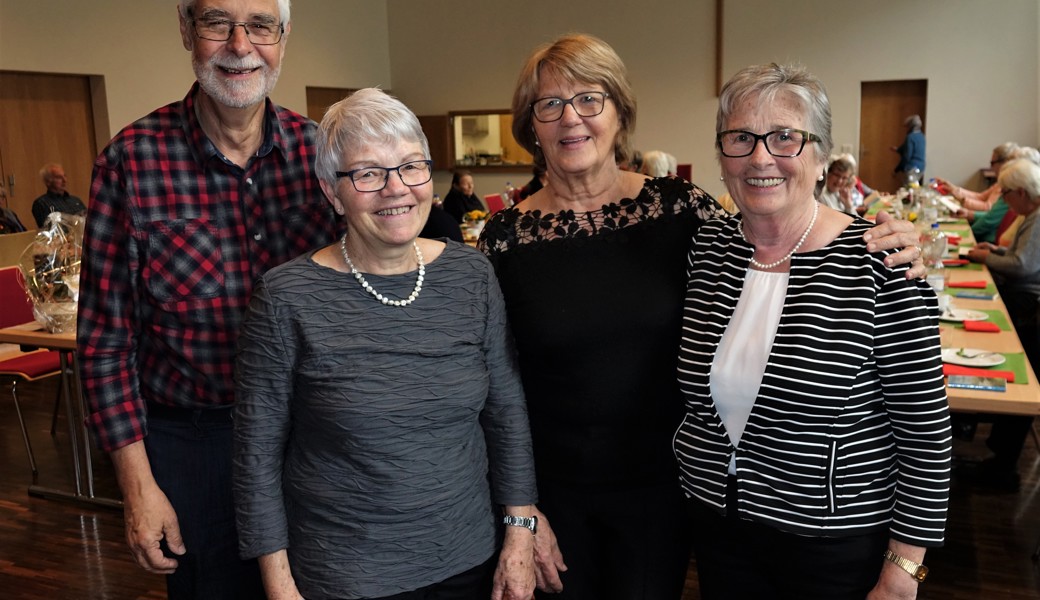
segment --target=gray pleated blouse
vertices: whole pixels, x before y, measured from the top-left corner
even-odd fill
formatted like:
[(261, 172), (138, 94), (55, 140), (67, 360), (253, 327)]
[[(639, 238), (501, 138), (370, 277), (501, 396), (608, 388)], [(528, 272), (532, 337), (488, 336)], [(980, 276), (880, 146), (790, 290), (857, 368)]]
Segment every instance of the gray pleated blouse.
[[(350, 276), (316, 264), (310, 253), (271, 270), (258, 282), (241, 329), (236, 371), (237, 399), (235, 414), (234, 487), (241, 554), (248, 559), (287, 548), (294, 579), (307, 600), (346, 599), (391, 595), (435, 583), (480, 564), (493, 554), (498, 523), (493, 504), (524, 505), (536, 502), (535, 477), (526, 409), (501, 292), (489, 263), (478, 251), (451, 241), (443, 253), (426, 267), (426, 278), (418, 299), (407, 307), (383, 306)], [(375, 290), (392, 297), (405, 298), (414, 286), (416, 272), (395, 276), (365, 275)]]

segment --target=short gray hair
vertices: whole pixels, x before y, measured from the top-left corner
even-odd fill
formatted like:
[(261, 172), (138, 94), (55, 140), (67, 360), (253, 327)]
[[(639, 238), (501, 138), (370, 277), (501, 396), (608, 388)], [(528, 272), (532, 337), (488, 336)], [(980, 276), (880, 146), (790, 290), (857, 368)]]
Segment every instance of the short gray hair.
[(668, 175), (669, 171), (669, 161), (666, 153), (658, 150), (651, 150), (644, 153), (641, 168), (642, 172), (653, 177), (663, 177)]
[(1023, 190), (1034, 202), (1040, 199), (1040, 166), (1028, 159), (1015, 159), (1008, 163), (1002, 168), (998, 177), (998, 183), (1002, 188), (1010, 190)]
[(1038, 165), (1040, 165), (1040, 151), (1036, 148), (1026, 146), (1022, 146), (1017, 148), (1009, 154), (1010, 159), (1024, 159), (1029, 160)]
[(339, 169), (344, 156), (368, 146), (393, 145), (400, 141), (420, 143), (424, 159), (430, 158), (428, 141), (416, 116), (400, 101), (377, 88), (364, 88), (329, 107), (318, 127), (316, 159), (316, 171), (318, 178), (331, 186), (335, 185), (337, 179), (335, 173)]
[[(821, 81), (801, 66), (772, 63), (746, 67), (733, 76), (725, 85), (720, 94), (716, 128), (717, 133), (723, 131), (724, 124), (740, 104), (755, 97), (760, 107), (772, 102), (783, 93), (799, 102), (807, 117), (807, 130), (820, 138), (817, 150), (818, 164), (825, 164), (834, 146), (831, 130), (832, 120), (828, 95)], [(717, 157), (722, 155), (717, 147)]]
[[(179, 9), (182, 19), (189, 20), (193, 17), (193, 13), (197, 0), (181, 0), (179, 3)], [(290, 22), (290, 8), (291, 0), (277, 0), (279, 11), (279, 19), (282, 24)]]
[(1015, 142), (1007, 141), (993, 148), (992, 155), (995, 156), (997, 161), (1007, 161), (1011, 159), (1013, 153), (1020, 147)]

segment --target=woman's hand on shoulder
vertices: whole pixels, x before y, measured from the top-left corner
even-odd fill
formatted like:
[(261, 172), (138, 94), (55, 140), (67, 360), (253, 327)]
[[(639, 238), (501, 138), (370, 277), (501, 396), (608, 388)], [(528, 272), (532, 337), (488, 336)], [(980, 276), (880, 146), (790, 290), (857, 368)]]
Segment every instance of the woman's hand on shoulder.
[(913, 224), (908, 221), (895, 219), (885, 211), (880, 211), (877, 215), (877, 225), (864, 233), (864, 239), (867, 243), (867, 251), (874, 252), (890, 249), (900, 249), (899, 251), (886, 257), (885, 262), (889, 267), (904, 264), (911, 264), (906, 273), (906, 279), (912, 279), (922, 277), (928, 272), (921, 257), (920, 236)]

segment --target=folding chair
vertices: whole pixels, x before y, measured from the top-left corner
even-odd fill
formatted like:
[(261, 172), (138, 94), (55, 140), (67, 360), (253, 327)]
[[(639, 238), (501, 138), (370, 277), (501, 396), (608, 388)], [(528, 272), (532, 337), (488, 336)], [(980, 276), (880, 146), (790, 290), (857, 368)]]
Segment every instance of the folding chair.
[[(21, 352), (14, 356), (0, 361), (0, 375), (12, 376), (11, 391), (21, 432), (29, 461), (34, 485), (38, 484), (38, 471), (27, 428), (18, 398), (17, 388), (20, 381), (32, 382), (62, 373), (59, 351), (31, 351)], [(18, 279), (19, 272), (17, 267), (0, 268), (0, 304), (6, 308), (0, 314), (0, 328), (13, 326), (33, 321), (32, 307)], [(56, 409), (61, 396), (61, 387), (56, 398)], [(54, 419), (52, 419), (52, 436), (54, 433)]]

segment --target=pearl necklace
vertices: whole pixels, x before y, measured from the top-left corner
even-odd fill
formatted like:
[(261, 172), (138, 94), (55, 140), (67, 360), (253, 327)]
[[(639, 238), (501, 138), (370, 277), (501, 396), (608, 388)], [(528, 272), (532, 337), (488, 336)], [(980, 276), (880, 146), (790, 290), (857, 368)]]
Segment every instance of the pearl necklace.
[[(755, 260), (753, 255), (750, 260), (751, 264), (761, 270), (766, 270), (774, 268), (789, 260), (798, 250), (803, 244), (812, 230), (818, 216), (819, 202), (814, 200), (814, 212), (809, 224), (802, 236), (790, 251), (782, 258), (774, 262), (766, 264), (761, 263)], [(742, 226), (742, 218), (737, 224), (737, 229), (744, 241), (754, 246), (747, 238), (744, 234)]]
[(416, 300), (422, 288), (422, 284), (424, 280), (425, 270), (423, 256), (416, 242), (413, 241), (413, 246), (416, 256), (418, 264), (418, 273), (415, 287), (409, 296), (403, 300), (392, 300), (384, 296), (378, 292), (366, 281), (361, 272), (356, 269), (348, 254), (346, 244), (346, 234), (341, 238), (340, 248), (346, 264), (350, 269), (351, 273), (361, 286), (384, 305), (390, 305), (400, 307), (407, 306)]

